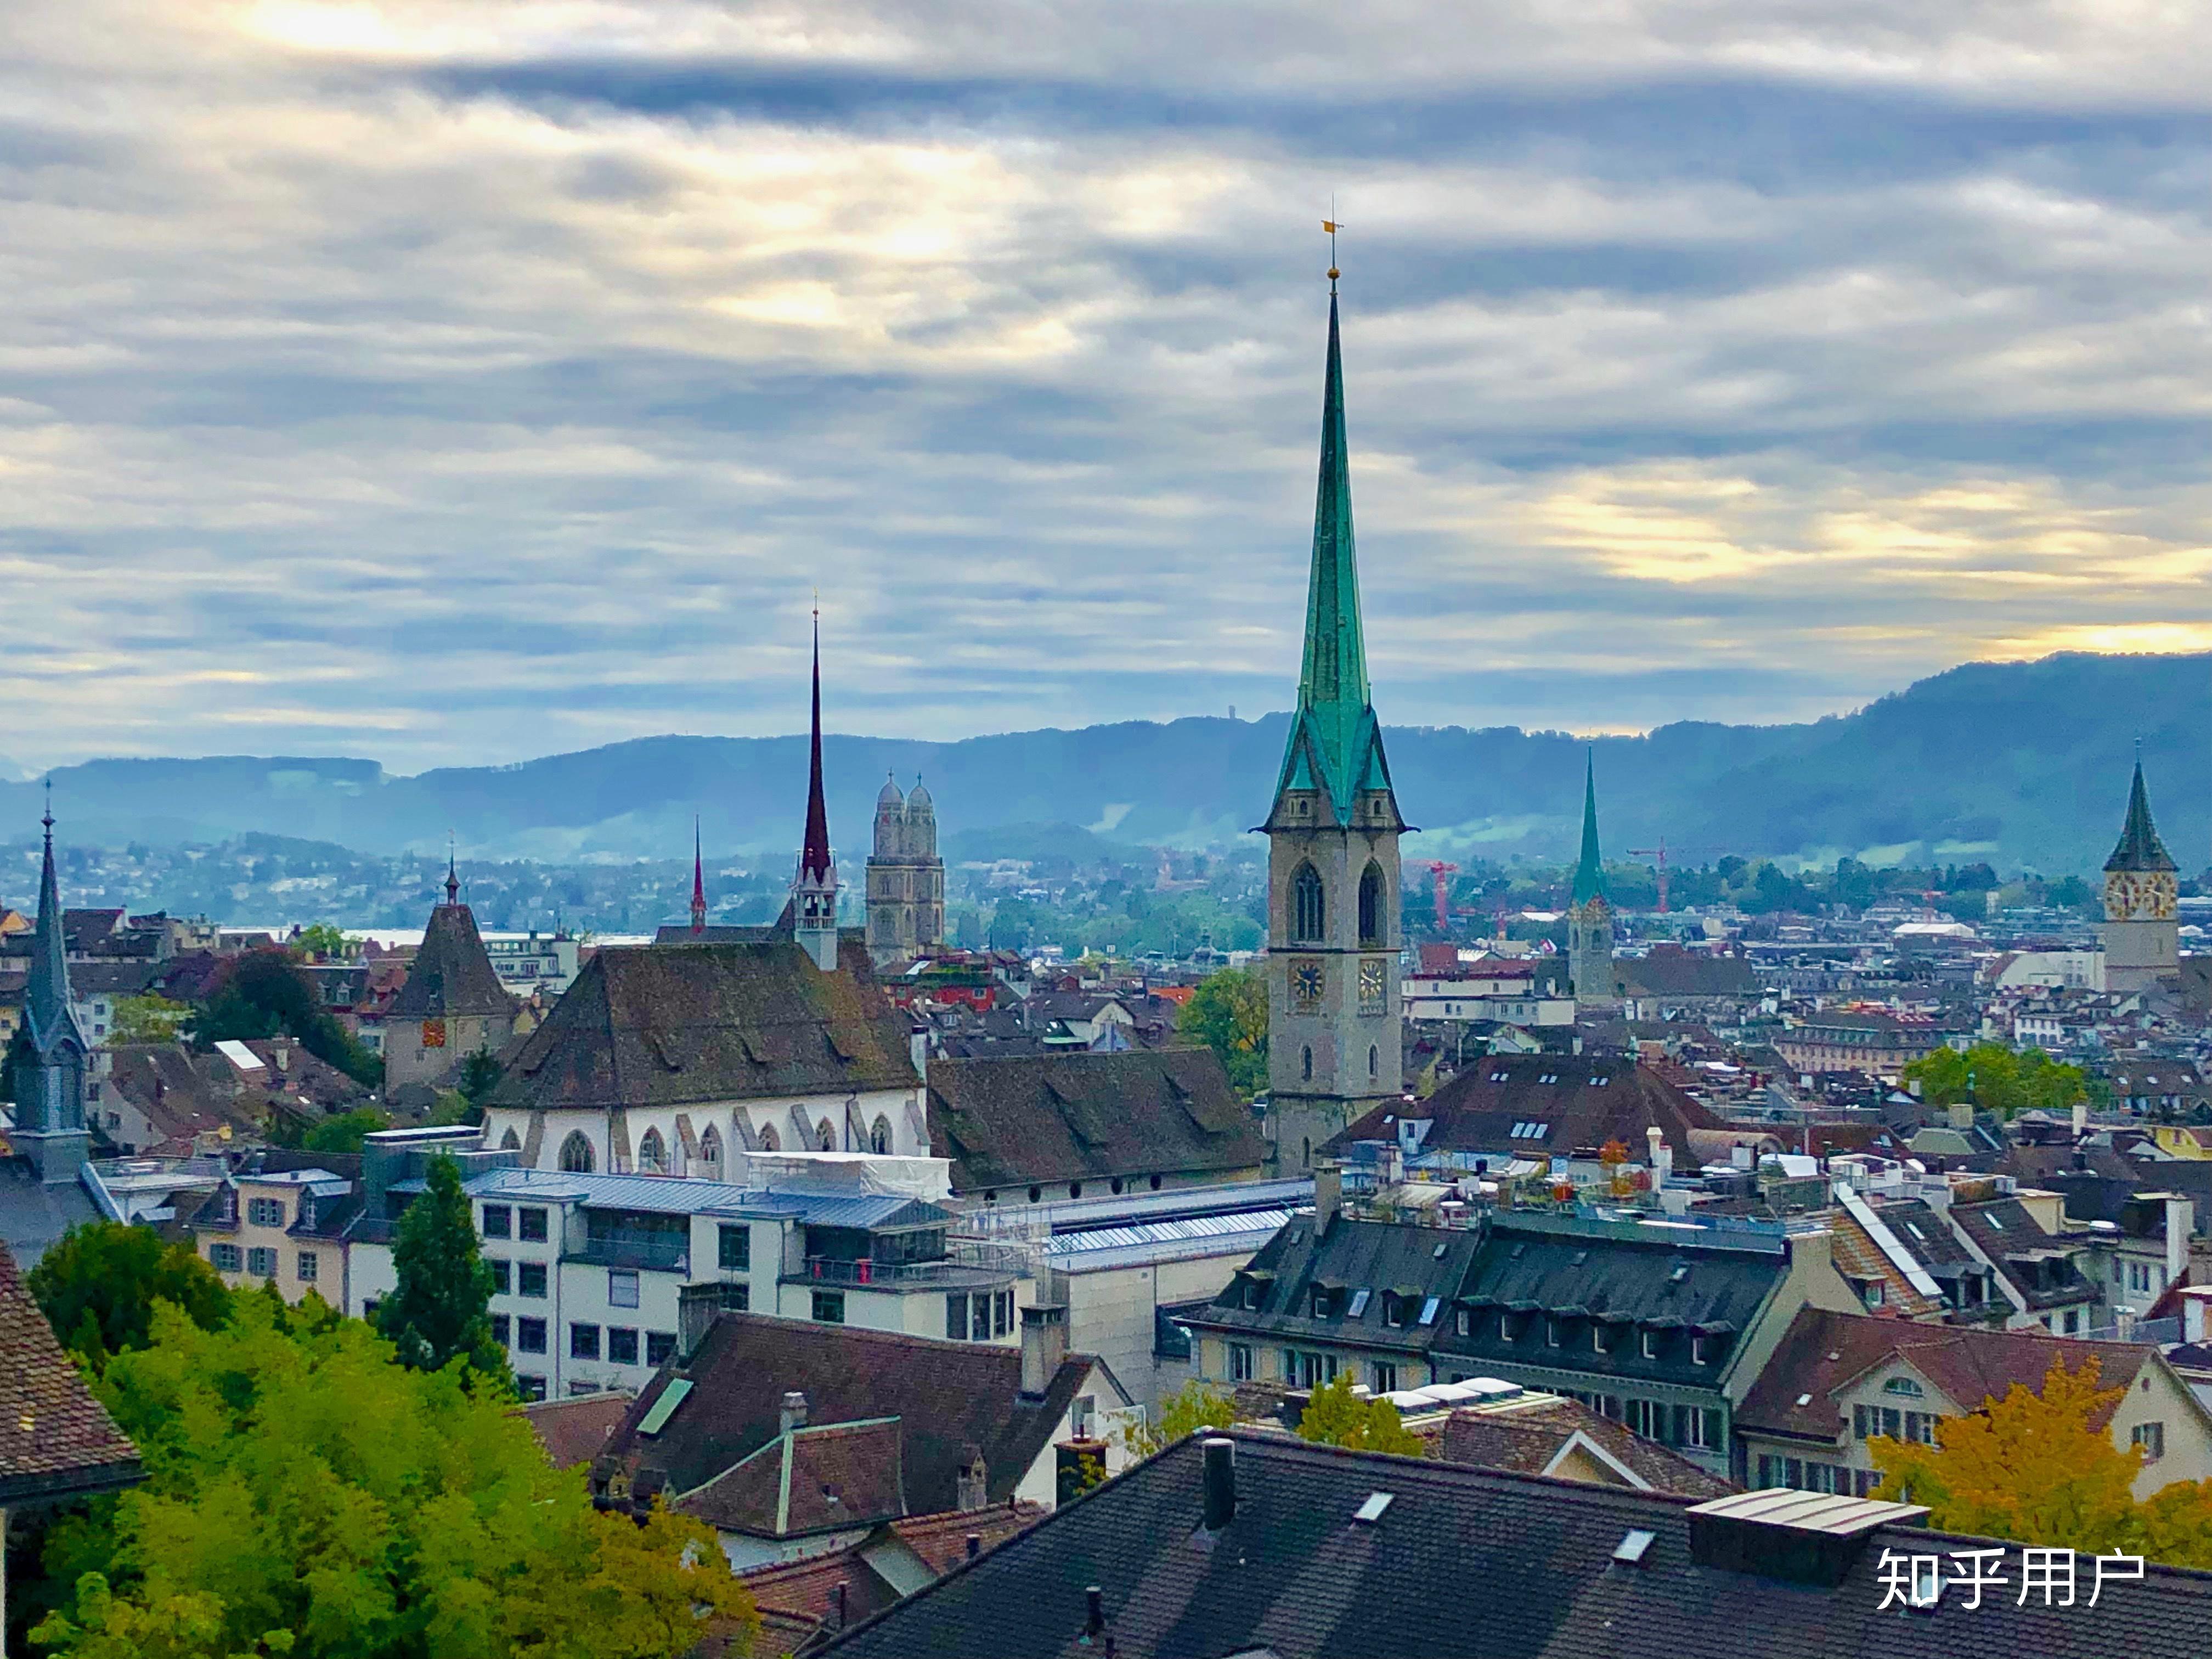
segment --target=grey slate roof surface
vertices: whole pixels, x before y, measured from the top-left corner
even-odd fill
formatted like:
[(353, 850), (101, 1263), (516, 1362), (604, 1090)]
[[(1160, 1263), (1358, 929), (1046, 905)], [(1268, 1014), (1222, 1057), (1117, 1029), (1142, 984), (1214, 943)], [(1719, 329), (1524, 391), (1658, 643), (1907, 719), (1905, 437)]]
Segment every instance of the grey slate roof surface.
[(1977, 1204), (1954, 1204), (1950, 1211), (1953, 1219), (2001, 1276), (2017, 1291), (2029, 1310), (2036, 1311), (2094, 1302), (2097, 1291), (2071, 1260), (2063, 1263), (2053, 1284), (2039, 1285), (2031, 1281), (2023, 1264), (2008, 1260), (2009, 1255), (2025, 1251), (2057, 1252), (2069, 1248), (2065, 1241), (2045, 1231), (2017, 1199), (2005, 1198)]
[(402, 1019), (470, 1016), (510, 1016), (515, 1004), (497, 977), (468, 906), (447, 903), (433, 908), (422, 945), (410, 966), (407, 979), (388, 1011), (388, 1018)]
[(908, 1054), (907, 1025), (875, 986), (864, 945), (844, 939), (837, 972), (823, 973), (794, 941), (659, 945), (600, 950), (522, 1046), (488, 1103), (518, 1109), (638, 1107), (916, 1087), (919, 1082)]
[[(823, 1649), (842, 1659), (896, 1659), (929, 1655), (1202, 1659), (1270, 1654), (1283, 1659), (2203, 1659), (2212, 1619), (2212, 1574), (2152, 1566), (2142, 1582), (2107, 1584), (2097, 1607), (2018, 1606), (2008, 1590), (1969, 1613), (1955, 1595), (1933, 1613), (1881, 1612), (1881, 1553), (1972, 1549), (1983, 1542), (1892, 1525), (1872, 1531), (1841, 1584), (1829, 1589), (1694, 1564), (1689, 1553), (1687, 1499), (1316, 1446), (1281, 1437), (1236, 1431), (1237, 1510), (1217, 1536), (1200, 1531), (1201, 1446), (1194, 1436), (941, 1577)], [(1085, 1586), (1102, 1589), (1106, 1631), (1085, 1643)], [(1613, 1552), (1637, 1529), (1655, 1534), (1638, 1564), (1615, 1563)], [(1371, 1523), (1352, 1517), (1378, 1492), (1393, 1500)]]
[[(1435, 1229), (1339, 1215), (1326, 1230), (1317, 1230), (1312, 1214), (1295, 1214), (1223, 1291), (1188, 1322), (1270, 1340), (1304, 1340), (1411, 1352), (1425, 1351), (1449, 1320), (1449, 1305), (1479, 1249), (1482, 1235), (1474, 1231)], [(1389, 1292), (1401, 1287), (1416, 1288), (1419, 1298), (1395, 1328), (1389, 1322)], [(1332, 1290), (1327, 1315), (1314, 1316), (1313, 1291), (1318, 1283)], [(1260, 1308), (1249, 1310), (1241, 1304), (1247, 1283), (1261, 1286)], [(1437, 1310), (1431, 1325), (1420, 1325), (1419, 1316), (1430, 1297), (1437, 1298)], [(1350, 1310), (1363, 1289), (1369, 1292), (1358, 1316)]]

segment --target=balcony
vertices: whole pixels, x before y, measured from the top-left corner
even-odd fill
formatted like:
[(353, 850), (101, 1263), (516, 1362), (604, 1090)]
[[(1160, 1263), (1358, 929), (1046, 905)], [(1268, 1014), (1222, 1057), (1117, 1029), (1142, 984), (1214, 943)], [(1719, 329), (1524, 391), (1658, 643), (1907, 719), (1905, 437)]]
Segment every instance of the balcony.
[(1025, 1258), (1019, 1250), (995, 1245), (957, 1242), (945, 1258), (906, 1262), (879, 1262), (866, 1259), (848, 1260), (817, 1256), (804, 1258), (799, 1273), (784, 1275), (784, 1283), (802, 1282), (896, 1291), (975, 1287), (1001, 1284), (1024, 1274)]
[(618, 1231), (592, 1233), (580, 1249), (567, 1254), (564, 1260), (612, 1267), (682, 1273), (688, 1273), (690, 1238), (685, 1234)]

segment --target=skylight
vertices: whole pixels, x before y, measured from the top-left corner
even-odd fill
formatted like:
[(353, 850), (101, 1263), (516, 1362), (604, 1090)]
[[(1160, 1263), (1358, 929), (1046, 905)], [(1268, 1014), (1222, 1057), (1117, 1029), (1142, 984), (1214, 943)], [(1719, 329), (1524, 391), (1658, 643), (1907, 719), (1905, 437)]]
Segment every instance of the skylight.
[(1371, 1291), (1368, 1288), (1361, 1288), (1354, 1291), (1348, 1307), (1346, 1316), (1356, 1319), (1363, 1315), (1370, 1299)]
[(1377, 1492), (1370, 1495), (1361, 1504), (1353, 1516), (1355, 1522), (1371, 1523), (1377, 1522), (1395, 1500), (1395, 1494)]
[(1613, 1553), (1613, 1560), (1629, 1565), (1638, 1564), (1656, 1539), (1656, 1531), (1635, 1528), (1626, 1533)]
[(1440, 1305), (1440, 1298), (1431, 1295), (1426, 1298), (1422, 1308), (1418, 1322), (1421, 1326), (1429, 1326), (1434, 1324)]

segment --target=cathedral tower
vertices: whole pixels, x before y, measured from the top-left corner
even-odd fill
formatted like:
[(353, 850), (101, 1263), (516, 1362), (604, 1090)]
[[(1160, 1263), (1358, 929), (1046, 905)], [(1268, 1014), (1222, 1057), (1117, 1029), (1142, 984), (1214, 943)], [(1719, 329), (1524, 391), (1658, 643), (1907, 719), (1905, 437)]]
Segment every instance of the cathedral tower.
[(1273, 803), (1261, 830), (1269, 837), (1269, 925), (1266, 965), (1269, 995), (1270, 1134), (1276, 1168), (1286, 1176), (1310, 1168), (1319, 1146), (1358, 1116), (1402, 1092), (1399, 965), (1401, 933), (1399, 836), (1407, 828), (1397, 809), (1365, 668), (1348, 473), (1335, 271), (1332, 273), (1318, 489), (1301, 680)]
[(837, 966), (837, 881), (827, 826), (823, 770), (818, 611), (814, 623), (809, 788), (804, 837), (791, 892), (790, 912), (795, 939), (823, 971), (830, 971)]
[(933, 797), (918, 778), (911, 794), (902, 795), (894, 780), (888, 778), (877, 800), (872, 853), (866, 864), (866, 941), (872, 958), (878, 966), (908, 962), (942, 945), (944, 936), (944, 865), (939, 854)]
[(75, 1183), (90, 1150), (84, 1112), (86, 1072), (90, 1048), (72, 1008), (67, 969), (64, 911), (58, 896), (50, 804), (43, 818), (45, 842), (36, 925), (22, 1019), (9, 1054), (15, 1099), (15, 1149), (27, 1158), (40, 1182), (52, 1184)]
[(2138, 754), (2122, 837), (2105, 866), (2103, 939), (2105, 945), (2106, 988), (2115, 992), (2143, 989), (2179, 973), (2178, 871), (2153, 824)]
[(1594, 754), (1586, 760), (1586, 783), (1580, 855), (1571, 886), (1568, 915), (1569, 970), (1577, 1009), (1613, 1002), (1613, 915), (1604, 887), (1595, 800)]

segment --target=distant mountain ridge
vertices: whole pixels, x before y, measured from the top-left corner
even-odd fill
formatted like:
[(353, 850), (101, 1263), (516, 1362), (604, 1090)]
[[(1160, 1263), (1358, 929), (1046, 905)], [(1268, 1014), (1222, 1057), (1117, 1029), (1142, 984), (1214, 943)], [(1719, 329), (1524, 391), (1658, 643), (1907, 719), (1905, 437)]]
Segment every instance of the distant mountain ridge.
[[(1608, 857), (1666, 841), (1676, 862), (1697, 865), (1723, 855), (1956, 862), (1979, 859), (2054, 873), (2094, 869), (2119, 833), (2134, 742), (2140, 738), (2158, 825), (2185, 871), (2205, 866), (2212, 826), (2212, 653), (2155, 656), (2059, 655), (2029, 663), (1970, 664), (1922, 681), (1849, 714), (1772, 727), (1679, 722), (1638, 737), (1581, 738), (1507, 727), (1391, 727), (1386, 739), (1401, 807), (1423, 832), (1407, 844), (1407, 857), (1567, 857), (1576, 836), (1583, 750), (1595, 750), (1601, 828)], [(805, 739), (664, 736), (507, 765), (393, 775), (373, 762), (327, 757), (100, 760), (55, 771), (55, 805), (66, 836), (85, 843), (198, 844), (257, 830), (384, 853), (442, 848), (450, 829), (467, 856), (570, 860), (688, 855), (695, 811), (710, 852), (792, 857), (799, 835)], [(927, 778), (949, 847), (970, 858), (989, 853), (998, 830), (1021, 842), (1039, 825), (1067, 824), (1121, 844), (1202, 846), (1236, 839), (1263, 816), (1286, 731), (1286, 714), (1246, 720), (1208, 717), (997, 734), (941, 744), (834, 734), (824, 740), (832, 830), (842, 860), (866, 854), (875, 796), (885, 775)], [(40, 811), (36, 783), (0, 782), (0, 823), (27, 831)]]

